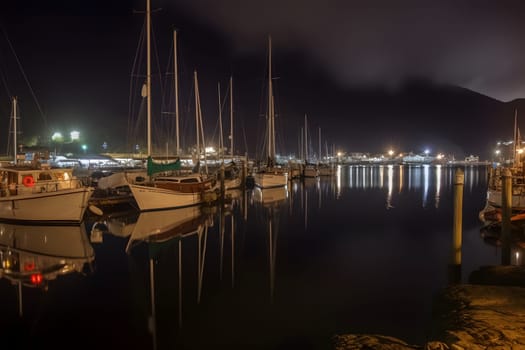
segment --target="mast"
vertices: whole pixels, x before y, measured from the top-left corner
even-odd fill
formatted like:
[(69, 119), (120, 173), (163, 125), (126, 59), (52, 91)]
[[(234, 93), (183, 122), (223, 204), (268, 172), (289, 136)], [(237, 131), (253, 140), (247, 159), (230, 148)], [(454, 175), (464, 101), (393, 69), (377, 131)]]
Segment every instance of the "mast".
[(179, 127), (179, 104), (178, 81), (178, 73), (177, 50), (177, 31), (175, 30), (173, 31), (174, 41), (174, 83), (175, 101), (175, 105), (176, 127), (176, 155), (179, 156), (180, 154)]
[(321, 135), (321, 129), (319, 126), (318, 130), (319, 134), (319, 138), (318, 153), (319, 151), (318, 156), (318, 162), (322, 161), (322, 153), (321, 155), (322, 150)]
[(13, 144), (14, 156), (13, 154), (14, 159), (14, 163), (16, 166), (17, 162), (17, 117), (18, 113), (17, 108), (17, 97), (13, 97), (12, 100), (12, 108), (13, 128), (14, 132), (13, 133)]
[(151, 156), (151, 44), (150, 40), (151, 30), (151, 13), (150, 0), (147, 0), (146, 17), (147, 54), (147, 72), (146, 83), (147, 105), (147, 152), (148, 156)]
[(195, 69), (194, 74), (194, 78), (195, 100), (195, 107), (196, 129), (196, 146), (197, 160), (199, 163), (200, 159), (200, 148), (199, 127), (199, 96), (198, 87), (197, 76), (197, 72)]
[[(202, 140), (202, 146), (204, 157), (205, 172), (208, 174), (207, 158), (205, 142), (204, 137), (203, 124), (201, 107), (200, 102), (200, 97), (198, 84), (197, 73), (198, 72), (194, 71), (195, 88), (196, 114), (196, 125), (197, 147), (198, 161), (200, 161), (200, 152), (201, 146), (200, 140)], [(200, 131), (200, 138), (199, 135), (199, 129)]]
[(232, 77), (230, 77), (230, 152), (232, 161), (233, 163), (233, 156), (234, 152), (233, 145), (233, 136), (234, 132), (233, 127), (233, 86)]
[(521, 161), (520, 156), (521, 140), (520, 130), (518, 126), (518, 110), (517, 107), (514, 111), (514, 162), (514, 166), (520, 166)]
[(275, 157), (274, 132), (273, 98), (272, 77), (272, 58), (271, 39), (271, 35), (268, 38), (268, 99), (268, 155), (270, 163), (269, 166), (273, 166), (273, 162)]
[(308, 162), (308, 146), (307, 121), (307, 116), (305, 113), (304, 122), (304, 156), (305, 166)]
[(220, 87), (220, 81), (218, 84), (218, 99), (219, 105), (218, 103), (219, 109), (219, 154), (221, 158), (223, 163), (224, 163), (224, 154), (223, 150), (224, 146), (223, 138), (222, 119), (222, 115)]

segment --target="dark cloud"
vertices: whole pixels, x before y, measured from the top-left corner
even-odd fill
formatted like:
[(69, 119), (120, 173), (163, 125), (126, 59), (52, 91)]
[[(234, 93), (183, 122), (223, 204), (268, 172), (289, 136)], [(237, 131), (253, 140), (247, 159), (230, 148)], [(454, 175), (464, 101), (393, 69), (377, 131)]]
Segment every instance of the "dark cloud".
[(458, 85), (504, 101), (525, 96), (525, 49), (524, 45), (525, 23), (522, 19), (525, 14), (525, 6), (518, 1), (427, 1), (405, 0), (392, 2), (383, 0), (357, 1), (326, 0), (322, 1), (286, 0), (253, 1), (229, 0), (218, 1), (212, 0), (166, 1), (162, 4), (175, 11), (182, 11), (208, 24), (227, 38), (238, 54), (248, 53), (260, 48), (265, 36), (271, 33), (276, 49), (304, 51), (305, 59), (316, 61), (320, 67), (346, 85), (377, 84), (395, 85), (407, 77), (425, 77), (438, 82)]

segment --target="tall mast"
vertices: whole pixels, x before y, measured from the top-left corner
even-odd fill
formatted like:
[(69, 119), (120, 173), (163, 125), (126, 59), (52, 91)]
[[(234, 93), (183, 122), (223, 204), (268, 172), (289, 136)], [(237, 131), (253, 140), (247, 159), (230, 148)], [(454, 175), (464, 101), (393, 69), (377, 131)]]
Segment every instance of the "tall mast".
[(268, 56), (268, 155), (269, 159), (273, 162), (275, 157), (275, 150), (274, 127), (273, 91), (272, 84), (272, 56), (271, 39), (271, 35), (268, 38), (268, 49), (269, 47)]
[(12, 101), (12, 108), (13, 128), (14, 132), (13, 133), (13, 137), (14, 163), (16, 166), (17, 162), (17, 120), (18, 116), (17, 105), (17, 98), (13, 96)]
[(517, 109), (515, 109), (514, 127), (513, 138), (513, 160), (514, 166), (516, 166), (517, 156), (517, 114)]
[(233, 138), (234, 134), (233, 125), (233, 86), (232, 77), (230, 77), (230, 152), (232, 160), (233, 162), (233, 156), (234, 152), (233, 145)]
[(218, 91), (219, 121), (219, 155), (221, 158), (223, 163), (224, 161), (224, 150), (223, 152), (224, 146), (223, 138), (222, 117), (222, 109), (221, 102), (220, 85), (220, 81), (218, 84)]
[(179, 104), (178, 81), (178, 73), (177, 50), (177, 32), (175, 29), (173, 33), (174, 37), (174, 83), (175, 101), (175, 105), (176, 127), (176, 156), (180, 155), (179, 129)]
[(305, 113), (304, 122), (304, 155), (305, 165), (308, 161), (308, 143), (307, 124), (307, 116)]
[(322, 150), (321, 135), (321, 129), (320, 127), (318, 128), (319, 134), (319, 138), (318, 153), (319, 151), (318, 156), (318, 162), (322, 160), (322, 153), (321, 155)]
[(202, 141), (202, 145), (204, 160), (205, 170), (206, 174), (208, 174), (207, 157), (206, 145), (204, 136), (203, 125), (202, 113), (200, 101), (200, 95), (198, 87), (198, 83), (197, 76), (195, 76), (196, 78), (195, 83), (196, 81), (196, 91), (198, 106), (198, 130), (197, 132), (198, 134), (200, 129), (200, 137)]
[(195, 69), (194, 74), (194, 79), (195, 99), (195, 108), (196, 128), (196, 144), (197, 160), (200, 161), (200, 149), (199, 128), (199, 96), (198, 87), (197, 76), (197, 72)]
[(151, 13), (150, 0), (147, 0), (146, 17), (146, 24), (147, 46), (147, 72), (146, 83), (147, 105), (147, 151), (149, 157), (151, 153), (151, 44), (150, 40), (151, 30)]

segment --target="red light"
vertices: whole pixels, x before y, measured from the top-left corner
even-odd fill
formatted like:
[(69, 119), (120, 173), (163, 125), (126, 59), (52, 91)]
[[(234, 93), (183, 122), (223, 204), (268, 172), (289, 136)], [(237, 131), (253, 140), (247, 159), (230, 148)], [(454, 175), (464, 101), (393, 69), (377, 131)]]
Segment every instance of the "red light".
[(35, 274), (31, 275), (31, 283), (36, 285), (41, 284), (43, 280), (43, 276), (40, 274)]
[(27, 271), (31, 271), (35, 269), (35, 264), (31, 262), (32, 263), (25, 263), (24, 266), (24, 270)]

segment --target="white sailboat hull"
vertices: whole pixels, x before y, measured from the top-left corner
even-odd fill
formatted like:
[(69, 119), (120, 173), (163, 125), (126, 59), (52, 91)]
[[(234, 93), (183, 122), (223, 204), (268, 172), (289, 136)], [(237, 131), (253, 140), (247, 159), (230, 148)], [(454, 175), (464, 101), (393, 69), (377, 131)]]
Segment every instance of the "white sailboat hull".
[(132, 192), (138, 206), (141, 211), (181, 208), (199, 204), (203, 202), (203, 197), (201, 193), (189, 193), (177, 192), (170, 190), (149, 186), (136, 185), (130, 184), (129, 186)]
[(82, 221), (89, 200), (93, 192), (93, 188), (84, 187), (72, 189), (65, 189), (58, 191), (46, 192), (22, 195), (0, 197), (0, 219), (13, 221), (42, 222), (51, 222), (78, 223)]
[(256, 186), (262, 188), (283, 187), (288, 184), (288, 172), (283, 173), (279, 172), (264, 172), (262, 173), (256, 173), (254, 177), (255, 183)]

